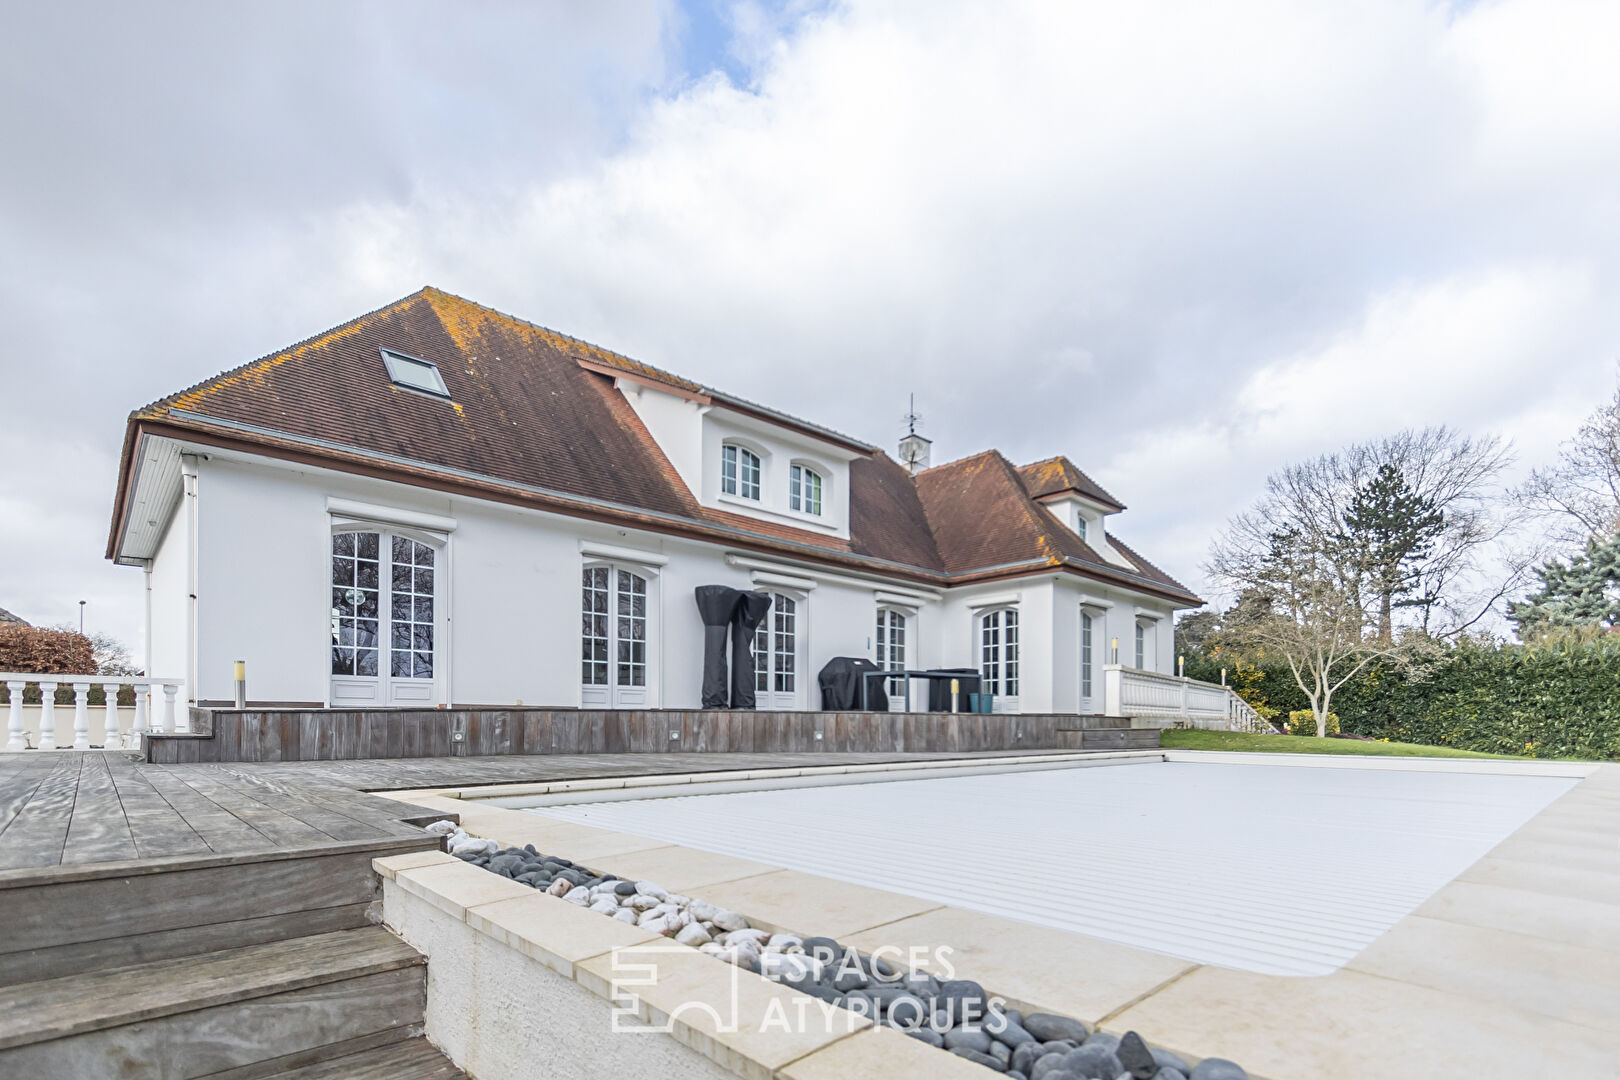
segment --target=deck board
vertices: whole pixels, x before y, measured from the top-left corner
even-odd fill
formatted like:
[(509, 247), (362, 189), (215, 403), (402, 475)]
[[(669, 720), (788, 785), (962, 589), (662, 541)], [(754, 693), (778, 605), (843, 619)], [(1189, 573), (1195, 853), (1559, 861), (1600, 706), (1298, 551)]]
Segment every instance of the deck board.
[[(945, 753), (648, 753), (152, 764), (130, 753), (58, 750), (0, 754), (0, 887), (7, 873), (58, 867), (65, 872), (96, 864), (182, 857), (209, 858), (307, 851), (338, 843), (421, 839), (423, 833), (408, 822), (434, 813), (369, 792), (741, 769), (781, 768), (945, 759), (965, 755)], [(383, 741), (381, 728), (371, 731), (374, 743)]]

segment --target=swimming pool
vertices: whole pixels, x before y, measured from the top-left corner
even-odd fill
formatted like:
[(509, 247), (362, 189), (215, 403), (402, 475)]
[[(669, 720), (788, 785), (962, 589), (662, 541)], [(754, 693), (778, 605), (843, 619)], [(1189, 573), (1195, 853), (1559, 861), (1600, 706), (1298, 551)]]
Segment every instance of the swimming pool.
[(539, 806), (528, 812), (742, 857), (1211, 964), (1270, 974), (1319, 975), (1334, 971), (1578, 781), (1574, 776), (1157, 761), (1131, 764), (904, 778), (868, 783), (753, 790)]

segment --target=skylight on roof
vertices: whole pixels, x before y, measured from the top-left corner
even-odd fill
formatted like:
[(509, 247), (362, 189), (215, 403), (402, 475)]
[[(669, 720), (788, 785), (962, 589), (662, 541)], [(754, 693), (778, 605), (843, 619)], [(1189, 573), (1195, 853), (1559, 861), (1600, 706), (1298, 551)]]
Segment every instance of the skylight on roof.
[(383, 348), (381, 353), (391, 379), (395, 384), (443, 398), (451, 397), (436, 364)]

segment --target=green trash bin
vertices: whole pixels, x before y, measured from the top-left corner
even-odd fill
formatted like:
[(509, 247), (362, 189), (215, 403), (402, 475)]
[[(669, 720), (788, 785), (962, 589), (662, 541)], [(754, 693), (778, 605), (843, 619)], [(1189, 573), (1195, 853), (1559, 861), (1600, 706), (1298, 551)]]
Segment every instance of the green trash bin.
[(968, 695), (970, 710), (975, 713), (988, 714), (992, 712), (994, 695), (989, 693), (974, 693)]

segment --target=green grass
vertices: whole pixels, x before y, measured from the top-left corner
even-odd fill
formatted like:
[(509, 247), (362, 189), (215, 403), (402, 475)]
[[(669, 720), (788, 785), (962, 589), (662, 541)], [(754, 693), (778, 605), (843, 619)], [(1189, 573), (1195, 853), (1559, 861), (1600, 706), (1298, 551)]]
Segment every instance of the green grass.
[(1165, 748), (1202, 750), (1357, 755), (1508, 759), (1510, 756), (1424, 745), (1301, 736), (1273, 735), (1186, 729), (1169, 729), (1162, 732), (1161, 745)]

